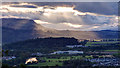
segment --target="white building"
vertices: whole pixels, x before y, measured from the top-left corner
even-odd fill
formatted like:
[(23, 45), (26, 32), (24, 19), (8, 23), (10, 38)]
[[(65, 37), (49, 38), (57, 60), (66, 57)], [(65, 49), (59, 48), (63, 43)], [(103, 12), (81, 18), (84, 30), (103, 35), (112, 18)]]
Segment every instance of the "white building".
[(4, 56), (3, 55), (2, 60), (11, 60), (17, 58), (14, 56)]
[(57, 51), (52, 53), (50, 54), (83, 54), (83, 51)]
[(38, 52), (37, 53), (33, 53), (30, 55), (37, 56), (42, 56), (43, 54)]
[(75, 48), (81, 47), (85, 47), (87, 46), (79, 45), (68, 45), (66, 47), (70, 48), (74, 48), (77, 47)]

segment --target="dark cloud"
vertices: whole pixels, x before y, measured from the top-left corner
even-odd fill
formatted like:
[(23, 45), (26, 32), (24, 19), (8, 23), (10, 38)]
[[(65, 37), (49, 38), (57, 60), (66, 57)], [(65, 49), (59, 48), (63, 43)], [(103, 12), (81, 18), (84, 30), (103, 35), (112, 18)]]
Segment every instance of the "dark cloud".
[(83, 12), (91, 12), (100, 14), (111, 15), (118, 15), (118, 3), (116, 2), (51, 2), (53, 3), (49, 2), (41, 2), (43, 3), (39, 2), (30, 2), (33, 4), (40, 6), (47, 6), (45, 5), (52, 6), (76, 6), (75, 9)]
[[(30, 4), (34, 4), (38, 6), (47, 6), (45, 5), (52, 6), (75, 6), (75, 9), (83, 12), (91, 12), (100, 14), (111, 15), (118, 15), (118, 3), (116, 2), (27, 2)], [(25, 5), (23, 6), (14, 6), (17, 7), (23, 7), (36, 8), (36, 6), (29, 6)], [(3, 3), (5, 2), (2, 3), (5, 4), (21, 4), (16, 2), (11, 3), (9, 2), (7, 2)]]
[(18, 7), (29, 8), (38, 8), (36, 6), (26, 5), (13, 5), (10, 7)]
[(6, 5), (15, 4), (19, 4), (19, 2), (2, 2), (2, 5)]
[(118, 13), (118, 4), (114, 2), (101, 2), (97, 3), (99, 2), (87, 3), (83, 2), (85, 3), (75, 3), (76, 7), (74, 8), (76, 9), (83, 12), (90, 12), (102, 14), (109, 15), (117, 15)]

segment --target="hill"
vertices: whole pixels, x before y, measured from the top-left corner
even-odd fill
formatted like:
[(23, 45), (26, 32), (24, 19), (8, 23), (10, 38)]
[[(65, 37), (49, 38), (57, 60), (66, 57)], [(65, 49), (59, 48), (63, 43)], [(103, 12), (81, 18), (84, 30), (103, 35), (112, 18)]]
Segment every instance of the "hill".
[(31, 39), (23, 41), (21, 41), (14, 43), (4, 45), (3, 48), (8, 49), (25, 49), (23, 50), (29, 49), (33, 49), (46, 48), (54, 48), (58, 47), (56, 48), (61, 47), (65, 47), (67, 45), (76, 45), (80, 44), (77, 39), (73, 38), (63, 38), (65, 37), (55, 38), (50, 37), (48, 38), (41, 38)]
[(53, 37), (73, 37), (79, 39), (107, 39), (114, 38), (118, 38), (118, 35), (119, 31), (110, 31), (104, 30), (106, 31), (102, 30), (104, 31), (81, 31), (65, 30), (58, 30), (52, 29), (45, 27), (44, 27), (41, 25), (34, 22), (33, 20), (23, 19), (7, 18), (3, 18), (2, 21), (3, 21), (2, 24), (3, 24), (2, 27), (2, 35), (3, 43), (10, 43), (14, 42), (21, 41), (29, 39), (38, 38)]

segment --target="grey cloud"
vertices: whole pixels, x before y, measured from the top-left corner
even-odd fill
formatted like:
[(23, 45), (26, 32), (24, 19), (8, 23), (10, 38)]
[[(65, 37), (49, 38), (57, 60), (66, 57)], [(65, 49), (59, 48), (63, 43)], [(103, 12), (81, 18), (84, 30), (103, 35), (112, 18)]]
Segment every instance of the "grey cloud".
[(70, 1), (66, 0), (3, 0), (3, 2), (118, 2), (120, 0), (68, 0)]
[(14, 5), (10, 7), (18, 7), (29, 8), (38, 8), (36, 6), (26, 5)]
[(90, 12), (102, 14), (109, 15), (118, 15), (118, 3), (116, 2), (50, 2), (52, 3), (48, 2), (41, 2), (43, 3), (39, 2), (30, 2), (33, 4), (40, 6), (46, 6), (44, 5), (53, 6), (71, 6), (75, 5), (76, 6), (75, 9), (83, 12)]
[[(30, 4), (34, 4), (40, 6), (47, 6), (45, 5), (52, 6), (71, 6), (75, 5), (75, 9), (83, 12), (90, 12), (102, 14), (109, 15), (118, 15), (118, 3), (116, 2), (27, 2)], [(8, 3), (10, 2), (6, 3), (6, 2), (2, 4), (17, 4), (20, 2), (16, 3), (18, 2)], [(23, 6), (26, 7), (37, 7), (35, 6)]]
[[(42, 11), (37, 11), (31, 12), (33, 11), (21, 12), (16, 12), (12, 11), (12, 12), (8, 10), (10, 12), (3, 12), (3, 16), (7, 16), (11, 15), (12, 16), (16, 16), (21, 18), (25, 17), (24, 18), (36, 20), (41, 20), (47, 22), (52, 24), (50, 24), (44, 25), (44, 26), (52, 28), (61, 29), (65, 29), (80, 30), (96, 30), (111, 29), (117, 29), (117, 27), (115, 26), (111, 26), (111, 24), (116, 23), (118, 22), (115, 21), (110, 20), (112, 19), (111, 17), (109, 18), (110, 17), (100, 16), (102, 17), (89, 15), (82, 16), (78, 15), (79, 16), (74, 16), (72, 12), (62, 12), (64, 13), (59, 12), (55, 13), (51, 13), (51, 15), (49, 16), (45, 16), (44, 13), (46, 12)], [(64, 25), (65, 24), (60, 24), (62, 23), (69, 23), (74, 24), (83, 25), (83, 27), (77, 28), (72, 27)], [(70, 4), (72, 5), (76, 5), (75, 9), (80, 11), (80, 8), (76, 9), (78, 7), (79, 7), (80, 4), (82, 9), (82, 6), (83, 5), (85, 4), (83, 3), (84, 4), (80, 3), (72, 3)], [(85, 6), (83, 6), (84, 7), (89, 7), (87, 8), (82, 12), (86, 12), (85, 10), (89, 9), (87, 10), (89, 10), (93, 8), (93, 2), (92, 4), (91, 2), (90, 4), (87, 5), (91, 5), (91, 7)], [(67, 6), (70, 5), (69, 3), (63, 3), (63, 6)], [(47, 4), (51, 4), (51, 5), (54, 3), (42, 3), (43, 4), (42, 6), (46, 5)], [(61, 4), (62, 3), (56, 3), (53, 5), (57, 6)], [(94, 4), (94, 6), (98, 5), (102, 5), (102, 3), (98, 3), (100, 4), (97, 3), (97, 4)], [(103, 14), (105, 13), (106, 15), (106, 13), (102, 11), (106, 11), (105, 8), (104, 8), (105, 9), (100, 11), (104, 13)], [(95, 26), (100, 26), (97, 28), (92, 28)], [(103, 9), (104, 6), (101, 6), (102, 8)], [(91, 12), (94, 12), (92, 9)], [(110, 9), (108, 5), (106, 8), (108, 7)], [(47, 7), (50, 8), (50, 7), (51, 6)], [(94, 8), (98, 8), (96, 7), (94, 7)], [(41, 3), (37, 3), (40, 4), (41, 4)], [(105, 4), (104, 2), (103, 5)], [(110, 2), (109, 4), (111, 4)], [(36, 3), (35, 5), (37, 5)], [(96, 13), (98, 13), (97, 11)]]
[(81, 3), (75, 3), (76, 7), (74, 8), (76, 9), (83, 12), (90, 12), (102, 14), (111, 15), (118, 15), (118, 3), (114, 2), (94, 2), (88, 3), (85, 2)]

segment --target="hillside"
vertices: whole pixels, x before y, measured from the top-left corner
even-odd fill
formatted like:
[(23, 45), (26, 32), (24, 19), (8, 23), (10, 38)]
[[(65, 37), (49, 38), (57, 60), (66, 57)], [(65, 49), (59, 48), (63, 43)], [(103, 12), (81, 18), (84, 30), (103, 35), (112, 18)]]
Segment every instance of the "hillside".
[(73, 38), (63, 38), (65, 37), (55, 38), (50, 37), (48, 38), (41, 38), (31, 39), (23, 41), (21, 41), (14, 43), (4, 45), (3, 48), (8, 49), (22, 49), (27, 50), (25, 49), (30, 49), (33, 48), (31, 49), (45, 48), (52, 48), (61, 47), (65, 47), (67, 45), (75, 45), (76, 43), (76, 45), (80, 44), (77, 39)]
[(38, 38), (51, 37), (73, 37), (79, 39), (105, 39), (114, 38), (118, 38), (118, 31), (103, 31), (105, 30), (101, 31), (80, 31), (64, 30), (60, 30), (50, 29), (34, 22), (33, 20), (21, 19), (7, 18), (6, 20), (5, 18), (1, 20), (3, 21), (2, 24), (3, 24), (2, 27), (2, 31), (3, 37), (2, 35), (3, 43), (8, 43), (20, 41), (34, 38)]

